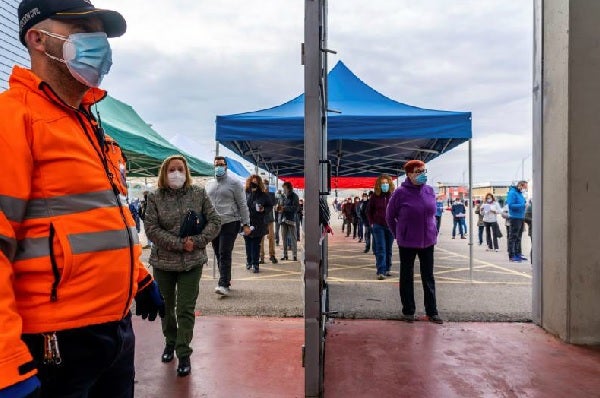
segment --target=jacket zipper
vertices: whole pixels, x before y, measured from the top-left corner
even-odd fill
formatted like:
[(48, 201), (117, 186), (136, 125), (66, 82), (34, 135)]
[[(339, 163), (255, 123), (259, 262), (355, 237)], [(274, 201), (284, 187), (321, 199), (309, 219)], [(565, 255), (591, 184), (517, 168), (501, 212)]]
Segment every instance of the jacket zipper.
[(98, 152), (88, 131), (87, 128), (80, 115), (81, 111), (76, 111), (76, 116), (86, 136), (92, 145), (103, 165), (108, 181), (111, 186), (117, 202), (120, 214), (122, 219), (128, 236), (130, 261), (129, 283), (128, 294), (124, 309), (122, 313), (122, 317), (126, 316), (129, 309), (129, 304), (133, 295), (133, 284), (134, 262), (133, 237), (125, 216), (120, 196), (120, 192), (113, 181), (113, 174), (109, 171), (106, 156), (100, 147), (101, 152)]
[(49, 240), (49, 255), (53, 274), (54, 278), (52, 285), (50, 296), (50, 302), (56, 302), (58, 298), (57, 297), (57, 291), (61, 278), (56, 261), (54, 253), (53, 243), (55, 234), (55, 229), (53, 223), (50, 223)]
[[(126, 217), (124, 213), (122, 204), (119, 196), (120, 192), (112, 180), (113, 175), (108, 169), (106, 156), (102, 154), (103, 147), (98, 151), (80, 115), (84, 114), (89, 121), (90, 118), (81, 111), (69, 105), (62, 100), (47, 83), (43, 82), (40, 85), (40, 89), (45, 92), (48, 96), (49, 100), (74, 112), (77, 119), (83, 131), (93, 148), (96, 152), (103, 166), (105, 173), (115, 195), (121, 216), (127, 232), (129, 244), (130, 264), (128, 295), (122, 315), (124, 318), (129, 310), (129, 304), (132, 299), (133, 293), (134, 250), (133, 249), (133, 239), (131, 231), (127, 224)], [(60, 276), (55, 260), (53, 260), (53, 249), (51, 244), (50, 251), (53, 271), (55, 278), (51, 295), (51, 301), (57, 301), (57, 289)], [(43, 88), (48, 89), (52, 95), (49, 95)], [(51, 224), (51, 233), (53, 237), (53, 227)]]
[(111, 186), (116, 199), (121, 217), (123, 221), (128, 238), (129, 246), (130, 263), (129, 282), (128, 295), (122, 315), (122, 318), (126, 316), (129, 309), (129, 304), (133, 295), (133, 284), (134, 262), (133, 239), (131, 230), (127, 224), (127, 220), (123, 208), (123, 204), (120, 197), (120, 192), (113, 181), (113, 175), (108, 168), (108, 162), (102, 148), (99, 149), (103, 152), (98, 152), (88, 131), (87, 128), (80, 115), (81, 111), (76, 111), (77, 118), (84, 132), (97, 154), (104, 168), (108, 181)]

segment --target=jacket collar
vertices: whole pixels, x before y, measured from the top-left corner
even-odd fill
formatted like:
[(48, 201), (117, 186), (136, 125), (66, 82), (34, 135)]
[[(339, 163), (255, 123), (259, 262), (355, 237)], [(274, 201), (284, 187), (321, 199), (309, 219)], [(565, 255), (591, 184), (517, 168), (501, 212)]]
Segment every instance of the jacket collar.
[(418, 185), (413, 184), (409, 177), (405, 177), (407, 178), (402, 182), (401, 186), (405, 188), (411, 189), (415, 189), (420, 190), (426, 184)]
[[(33, 72), (29, 69), (17, 66), (14, 66), (9, 81), (10, 87), (22, 86), (43, 96), (49, 97), (48, 93), (43, 88), (45, 85), (51, 89), (54, 96), (58, 97), (54, 92), (49, 84), (41, 79)], [(100, 101), (106, 97), (107, 93), (106, 91), (98, 88), (89, 88), (82, 100), (81, 107), (87, 109), (94, 104)], [(59, 102), (66, 104), (62, 100)]]

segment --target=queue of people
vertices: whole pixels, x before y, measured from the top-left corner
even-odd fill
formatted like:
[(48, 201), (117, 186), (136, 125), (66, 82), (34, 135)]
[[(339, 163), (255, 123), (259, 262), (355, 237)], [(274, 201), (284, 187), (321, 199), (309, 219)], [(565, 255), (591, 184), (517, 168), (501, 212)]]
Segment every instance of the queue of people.
[[(9, 90), (0, 96), (0, 141), (12, 143), (0, 147), (2, 171), (13, 178), (0, 180), (0, 290), (0, 321), (4, 328), (0, 338), (0, 395), (13, 397), (80, 396), (133, 397), (134, 385), (134, 335), (131, 309), (145, 320), (160, 318), (165, 345), (159, 360), (167, 364), (178, 357), (177, 376), (190, 376), (195, 309), (203, 267), (208, 262), (206, 247), (211, 244), (218, 264), (219, 280), (214, 292), (222, 297), (230, 295), (232, 254), (237, 237), (242, 234), (246, 251), (246, 268), (257, 274), (265, 261), (264, 240), (269, 240), (269, 260), (276, 265), (275, 245), (283, 245), (282, 261), (297, 260), (303, 220), (303, 203), (289, 181), (284, 183), (280, 195), (274, 197), (258, 174), (249, 176), (244, 185), (228, 174), (227, 158), (214, 157), (214, 178), (204, 187), (193, 185), (186, 157), (178, 155), (165, 158), (160, 168), (156, 191), (145, 193), (143, 203), (136, 200), (127, 205), (126, 158), (105, 131), (91, 107), (107, 94), (98, 87), (113, 63), (108, 38), (125, 34), (126, 20), (116, 11), (96, 9), (89, 0), (22, 0), (18, 8), (19, 38), (31, 56), (31, 69), (14, 67)], [(427, 318), (432, 322), (442, 324), (437, 308), (434, 272), (434, 252), (442, 216), (423, 161), (413, 160), (405, 163), (406, 178), (396, 190), (391, 175), (379, 175), (372, 191), (348, 200), (340, 207), (344, 218), (342, 230), (365, 244), (364, 253), (373, 250), (376, 260), (376, 277), (381, 281), (391, 276), (394, 239), (400, 256), (400, 293), (403, 321), (415, 321), (414, 264), (418, 256)], [(507, 201), (510, 261), (524, 261), (520, 243), (528, 207), (523, 195), (528, 185), (523, 181), (511, 189)], [(489, 248), (498, 251), (497, 238), (501, 235), (496, 218), (502, 211), (491, 193), (478, 208)], [(152, 245), (149, 260), (152, 274), (141, 261), (140, 220)], [(452, 213), (462, 239), (466, 233), (464, 204), (454, 203)], [(328, 205), (319, 198), (319, 223), (330, 234)], [(78, 58), (91, 51), (96, 55), (85, 62)], [(34, 140), (48, 145), (33, 146)], [(50, 182), (52, 190), (43, 189)]]

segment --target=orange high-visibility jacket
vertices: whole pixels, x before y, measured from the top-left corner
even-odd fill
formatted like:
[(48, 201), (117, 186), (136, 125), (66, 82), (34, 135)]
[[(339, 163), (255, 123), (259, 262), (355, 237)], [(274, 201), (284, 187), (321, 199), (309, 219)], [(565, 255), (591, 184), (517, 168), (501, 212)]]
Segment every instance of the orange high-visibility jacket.
[(91, 116), (90, 107), (107, 94), (102, 90), (90, 89), (86, 94), (80, 109), (74, 109), (62, 101), (49, 86), (29, 70), (15, 66), (10, 81), (10, 89), (0, 95), (0, 389), (24, 380), (35, 372), (28, 349), (20, 338), (22, 333), (43, 333), (120, 320), (127, 314), (136, 292), (151, 283), (152, 279), (139, 259), (141, 252), (134, 221), (126, 205), (120, 198), (125, 188), (119, 180), (120, 152), (105, 143), (95, 119)]

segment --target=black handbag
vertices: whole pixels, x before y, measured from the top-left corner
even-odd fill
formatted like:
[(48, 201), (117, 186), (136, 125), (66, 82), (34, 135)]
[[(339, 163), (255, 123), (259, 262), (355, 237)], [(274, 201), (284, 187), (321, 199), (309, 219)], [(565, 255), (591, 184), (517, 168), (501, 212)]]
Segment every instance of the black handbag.
[(179, 236), (182, 238), (201, 234), (206, 224), (205, 218), (202, 213), (198, 214), (193, 210), (188, 210), (184, 217), (180, 227)]

